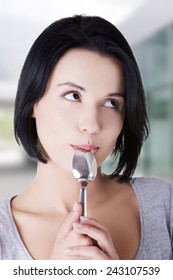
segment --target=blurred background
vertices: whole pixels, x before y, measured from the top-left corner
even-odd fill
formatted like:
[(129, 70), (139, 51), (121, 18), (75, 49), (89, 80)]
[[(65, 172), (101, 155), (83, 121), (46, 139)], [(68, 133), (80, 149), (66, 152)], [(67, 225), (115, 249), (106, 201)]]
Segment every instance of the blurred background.
[[(121, 32), (125, 35), (133, 50), (140, 68), (146, 93), (151, 130), (150, 136), (143, 148), (137, 170), (135, 176), (155, 176), (162, 177), (173, 180), (173, 0), (89, 0), (85, 1), (77, 0), (70, 1), (48, 0), (0, 0), (0, 201), (4, 198), (13, 196), (23, 191), (34, 177), (36, 169), (35, 163), (30, 160), (21, 147), (16, 144), (13, 131), (13, 118), (14, 102), (19, 75), (25, 58), (32, 44), (39, 34), (50, 24), (59, 18), (76, 14), (97, 15), (102, 17), (110, 21), (119, 28)], [(105, 171), (109, 171), (109, 162), (105, 162)]]

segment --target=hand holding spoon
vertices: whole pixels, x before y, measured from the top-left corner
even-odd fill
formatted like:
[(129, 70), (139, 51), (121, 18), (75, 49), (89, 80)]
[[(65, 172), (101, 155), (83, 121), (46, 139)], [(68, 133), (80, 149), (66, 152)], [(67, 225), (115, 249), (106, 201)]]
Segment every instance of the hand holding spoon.
[(87, 187), (88, 183), (89, 183), (95, 179), (97, 172), (97, 165), (96, 160), (94, 155), (91, 151), (85, 152), (79, 151), (81, 150), (76, 150), (74, 154), (73, 160), (72, 163), (72, 168), (74, 177), (80, 182), (80, 201), (82, 205), (82, 216), (86, 216), (87, 214), (87, 197), (86, 199), (87, 193)]

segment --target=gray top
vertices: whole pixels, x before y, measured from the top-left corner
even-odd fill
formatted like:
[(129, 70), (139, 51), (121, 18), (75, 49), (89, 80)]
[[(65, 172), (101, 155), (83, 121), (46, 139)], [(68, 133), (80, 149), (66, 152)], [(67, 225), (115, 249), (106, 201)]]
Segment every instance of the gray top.
[[(139, 248), (135, 258), (137, 260), (164, 260), (173, 259), (173, 184), (169, 181), (157, 178), (136, 178), (131, 180), (131, 184), (136, 194), (140, 210), (141, 226), (141, 239)], [(0, 259), (7, 260), (17, 259), (26, 260), (31, 260), (32, 258), (23, 243), (13, 219), (10, 206), (10, 199), (5, 199), (0, 204)]]

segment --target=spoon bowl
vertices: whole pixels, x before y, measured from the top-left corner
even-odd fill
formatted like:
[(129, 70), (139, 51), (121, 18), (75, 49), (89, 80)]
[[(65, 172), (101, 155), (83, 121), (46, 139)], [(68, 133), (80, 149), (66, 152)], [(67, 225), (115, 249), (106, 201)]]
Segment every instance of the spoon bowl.
[(72, 169), (74, 177), (80, 182), (80, 203), (81, 201), (83, 211), (82, 212), (82, 216), (86, 216), (87, 214), (87, 208), (86, 195), (87, 195), (86, 191), (88, 183), (89, 183), (94, 180), (97, 174), (97, 165), (96, 160), (94, 155), (91, 151), (85, 152), (78, 150), (76, 150), (74, 154), (73, 160), (72, 163)]

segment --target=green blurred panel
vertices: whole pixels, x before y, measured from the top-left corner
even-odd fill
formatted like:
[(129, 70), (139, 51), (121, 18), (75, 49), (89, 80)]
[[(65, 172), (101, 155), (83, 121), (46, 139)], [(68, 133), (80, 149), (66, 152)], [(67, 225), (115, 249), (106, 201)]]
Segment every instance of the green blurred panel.
[(14, 137), (13, 126), (13, 110), (8, 109), (4, 109), (0, 108), (0, 140), (13, 141)]
[(138, 45), (134, 47), (134, 52), (137, 58), (142, 75), (147, 97), (148, 110), (151, 128), (150, 136), (147, 142), (144, 146), (138, 171), (143, 174), (154, 175), (173, 179), (173, 23), (150, 37)]

